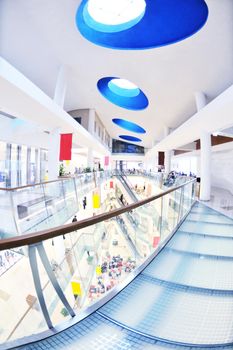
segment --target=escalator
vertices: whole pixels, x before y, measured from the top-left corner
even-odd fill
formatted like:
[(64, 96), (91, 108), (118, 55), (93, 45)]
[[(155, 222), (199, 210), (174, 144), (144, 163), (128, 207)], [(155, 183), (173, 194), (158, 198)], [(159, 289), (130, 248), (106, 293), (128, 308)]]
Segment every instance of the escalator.
[(129, 245), (129, 246), (135, 257), (135, 259), (141, 258), (140, 253), (139, 253), (134, 241), (133, 240), (129, 234), (127, 228), (127, 227), (124, 220), (121, 216), (117, 216), (116, 218), (116, 222), (117, 222), (125, 238)]
[(116, 176), (117, 178), (121, 183), (133, 201), (133, 202), (137, 202), (138, 200), (138, 199), (128, 183), (125, 177), (126, 176), (120, 175), (122, 174), (117, 174)]

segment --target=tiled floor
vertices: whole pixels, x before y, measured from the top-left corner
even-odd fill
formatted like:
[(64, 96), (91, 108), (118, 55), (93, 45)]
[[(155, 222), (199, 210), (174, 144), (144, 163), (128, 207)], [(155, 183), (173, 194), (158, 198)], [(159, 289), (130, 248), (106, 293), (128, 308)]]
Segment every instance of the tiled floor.
[(137, 278), (111, 300), (96, 312), (74, 326), (58, 334), (47, 339), (21, 348), (27, 350), (51, 349), (84, 350), (102, 349), (107, 350), (119, 349), (132, 350), (193, 349), (200, 350), (205, 344), (212, 350), (216, 344), (219, 349), (233, 349), (233, 273), (233, 221), (197, 202), (190, 214), (166, 247)]

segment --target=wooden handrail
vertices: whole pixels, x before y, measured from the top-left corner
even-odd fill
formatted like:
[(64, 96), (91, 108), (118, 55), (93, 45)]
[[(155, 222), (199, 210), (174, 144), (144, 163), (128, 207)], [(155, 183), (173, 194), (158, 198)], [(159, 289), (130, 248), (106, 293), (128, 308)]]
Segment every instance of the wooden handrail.
[(81, 229), (98, 223), (103, 221), (108, 220), (116, 216), (123, 214), (153, 201), (179, 189), (187, 185), (196, 181), (196, 179), (192, 180), (178, 186), (172, 188), (166, 191), (159, 194), (126, 206), (125, 207), (113, 210), (107, 213), (102, 213), (77, 222), (64, 225), (46, 230), (41, 231), (37, 232), (0, 240), (0, 250), (10, 249), (27, 245), (35, 244), (36, 243), (59, 236)]

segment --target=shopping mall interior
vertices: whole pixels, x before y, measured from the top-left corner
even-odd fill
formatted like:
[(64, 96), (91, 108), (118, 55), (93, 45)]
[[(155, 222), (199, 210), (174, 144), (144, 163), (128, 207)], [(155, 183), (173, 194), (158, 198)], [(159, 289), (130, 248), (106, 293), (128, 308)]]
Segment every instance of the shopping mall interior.
[(233, 349), (233, 84), (233, 0), (0, 0), (0, 280), (0, 350), (60, 350), (170, 350)]

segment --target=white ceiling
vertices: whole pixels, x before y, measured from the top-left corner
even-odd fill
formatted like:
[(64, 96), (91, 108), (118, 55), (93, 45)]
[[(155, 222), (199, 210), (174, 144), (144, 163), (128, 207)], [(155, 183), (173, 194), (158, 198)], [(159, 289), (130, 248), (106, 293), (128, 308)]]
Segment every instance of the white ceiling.
[[(233, 0), (206, 0), (209, 10), (209, 16), (206, 26), (193, 36), (179, 43), (161, 48), (139, 51), (132, 51), (112, 50), (96, 46), (85, 40), (78, 32), (75, 25), (75, 14), (81, 0), (0, 0), (0, 45), (1, 55), (24, 74), (51, 97), (53, 97), (59, 66), (63, 64), (68, 68), (68, 89), (65, 104), (66, 111), (81, 108), (95, 108), (98, 114), (108, 130), (111, 136), (115, 138), (124, 131), (111, 123), (112, 118), (124, 118), (138, 123), (148, 131), (142, 137), (144, 146), (150, 148), (154, 143), (162, 138), (164, 126), (175, 129), (196, 112), (194, 95), (195, 91), (202, 91), (206, 94), (209, 101), (213, 99), (233, 83)], [(96, 86), (98, 79), (105, 76), (116, 76), (130, 80), (141, 88), (148, 97), (150, 104), (146, 110), (134, 112), (122, 109), (105, 100), (98, 92)]]

